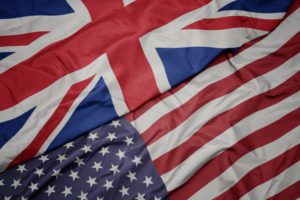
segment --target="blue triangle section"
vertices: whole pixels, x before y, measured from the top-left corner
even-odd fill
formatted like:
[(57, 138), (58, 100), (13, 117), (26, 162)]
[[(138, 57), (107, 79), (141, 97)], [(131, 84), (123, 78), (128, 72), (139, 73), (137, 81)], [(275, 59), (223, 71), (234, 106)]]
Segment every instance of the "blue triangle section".
[(225, 50), (221, 48), (199, 47), (189, 47), (187, 48), (157, 48), (157, 51), (164, 65), (170, 85), (173, 87), (177, 85), (187, 79), (203, 70), (215, 57)]
[(32, 109), (26, 112), (20, 116), (16, 118), (12, 119), (8, 121), (2, 122), (0, 124), (0, 148), (17, 133), (23, 126), (34, 110), (36, 108), (32, 108)]
[(219, 11), (232, 10), (240, 10), (254, 12), (265, 13), (282, 12), (286, 12), (293, 1), (294, 0), (238, 0), (228, 4), (219, 10)]
[(0, 52), (0, 61), (10, 55), (14, 53), (15, 52)]
[(48, 148), (50, 150), (71, 140), (79, 136), (80, 135), (89, 131), (108, 121), (118, 117), (116, 112), (108, 89), (103, 79), (104, 78), (100, 78), (98, 82), (93, 89), (79, 105), (69, 120)]
[(4, 19), (21, 17), (39, 15), (61, 15), (70, 13), (74, 12), (72, 8), (70, 6), (66, 1), (67, 0), (25, 0), (27, 1), (21, 0), (0, 0), (0, 19)]

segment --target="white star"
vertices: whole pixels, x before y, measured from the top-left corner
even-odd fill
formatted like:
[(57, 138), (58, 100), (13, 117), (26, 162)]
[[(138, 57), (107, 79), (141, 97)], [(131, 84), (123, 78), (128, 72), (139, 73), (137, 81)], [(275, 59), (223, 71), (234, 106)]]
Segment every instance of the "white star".
[(117, 155), (119, 158), (120, 161), (122, 158), (126, 158), (125, 153), (125, 151), (121, 151), (120, 148), (117, 154), (114, 155)]
[(103, 157), (106, 153), (110, 153), (108, 149), (110, 148), (108, 147), (102, 147), (102, 149), (98, 152), (102, 154)]
[(63, 160), (66, 160), (65, 154), (58, 154), (58, 158), (55, 160), (58, 160), (61, 164)]
[(86, 164), (82, 161), (84, 160), (77, 157), (75, 161), (73, 161), (79, 165), (77, 166), (79, 166)]
[(110, 125), (114, 126), (116, 128), (119, 126), (121, 126), (119, 122), (119, 120), (113, 120), (111, 124)]
[(11, 200), (11, 197), (13, 196), (6, 196), (5, 195), (4, 200)]
[(81, 199), (79, 200), (87, 200), (87, 194), (89, 193), (83, 193), (83, 191), (81, 191), (81, 194), (77, 197)]
[(1, 179), (0, 182), (0, 186), (4, 186), (6, 184), (3, 183), (3, 179)]
[(151, 181), (152, 177), (149, 177), (145, 176), (145, 180), (142, 182), (145, 183), (147, 187), (151, 184), (153, 184), (152, 179)]
[(112, 186), (113, 181), (109, 181), (107, 179), (105, 185), (102, 186), (106, 187), (106, 191), (107, 191), (111, 188), (113, 188), (113, 184)]
[(121, 190), (118, 191), (121, 193), (122, 193), (122, 197), (126, 196), (124, 195), (129, 195), (128, 190), (130, 189), (123, 186), (125, 185), (123, 185)]
[(39, 177), (43, 175), (44, 175), (43, 168), (40, 169), (36, 168), (36, 171), (34, 173), (38, 175)]
[(44, 163), (49, 160), (48, 156), (46, 155), (41, 155), (39, 159), (37, 160), (40, 160)]
[(132, 173), (130, 170), (129, 173), (127, 176), (130, 180), (132, 183), (133, 180), (137, 180), (136, 176), (136, 172)]
[(112, 167), (108, 170), (113, 171), (114, 175), (117, 173), (121, 173), (120, 172), (118, 168), (120, 166), (112, 164), (111, 165)]
[(138, 196), (134, 199), (139, 200), (145, 200), (144, 195), (145, 197), (145, 193), (142, 194), (138, 193)]
[(59, 176), (63, 174), (61, 172), (60, 174), (60, 169), (57, 170), (53, 169), (53, 174), (50, 176), (55, 176), (56, 178), (57, 180)]
[(70, 143), (67, 143), (63, 146), (66, 147), (68, 150), (70, 147), (74, 147), (73, 142), (68, 142)]
[(85, 146), (80, 149), (83, 150), (86, 154), (88, 152), (92, 152), (91, 147), (92, 146), (84, 145)]
[(136, 164), (136, 168), (139, 164), (142, 164), (141, 159), (141, 157), (139, 157), (135, 156), (134, 160), (131, 161), (134, 162)]
[(72, 173), (68, 176), (71, 177), (73, 180), (74, 182), (76, 178), (79, 179), (80, 177), (79, 178), (78, 173), (76, 170), (75, 173), (72, 169), (71, 172)]
[(97, 196), (97, 200), (104, 200), (104, 198), (102, 196), (101, 198)]
[(104, 168), (101, 166), (101, 162), (94, 162), (94, 164), (92, 168), (96, 168), (94, 169), (98, 172), (99, 169)]
[(55, 193), (55, 189), (54, 191), (55, 186), (50, 187), (52, 186), (48, 186), (48, 189), (44, 192), (48, 194), (48, 198), (51, 194), (51, 193)]
[(111, 133), (109, 132), (107, 137), (106, 138), (110, 139), (111, 142), (112, 140), (117, 138), (115, 135), (115, 133)]
[(154, 199), (155, 200), (160, 200), (162, 199), (155, 196)]
[(15, 189), (19, 186), (21, 186), (20, 181), (20, 179), (16, 180), (14, 178), (13, 182), (14, 183), (10, 185), (13, 186)]
[(98, 184), (96, 182), (96, 178), (94, 177), (95, 178), (91, 178), (89, 175), (89, 180), (85, 181), (90, 184), (90, 187), (93, 187), (91, 186)]
[(28, 200), (28, 198), (26, 198), (23, 196), (22, 196), (21, 200)]
[(33, 191), (38, 189), (37, 185), (39, 184), (37, 183), (35, 183), (31, 182), (31, 185), (29, 187), (31, 190), (32, 193)]
[(25, 169), (25, 164), (21, 165), (18, 165), (18, 167), (17, 171), (21, 171), (20, 172), (22, 175), (23, 171), (27, 171), (26, 167)]
[(71, 187), (66, 187), (65, 185), (65, 188), (63, 192), (61, 193), (65, 195), (65, 199), (66, 198), (68, 194), (72, 195), (71, 189), (73, 188)]
[(97, 138), (99, 138), (97, 134), (98, 133), (90, 133), (88, 137), (90, 139), (93, 141)]
[(126, 136), (126, 140), (123, 141), (126, 142), (127, 146), (131, 145), (129, 144), (134, 144), (133, 139), (133, 137), (130, 137)]

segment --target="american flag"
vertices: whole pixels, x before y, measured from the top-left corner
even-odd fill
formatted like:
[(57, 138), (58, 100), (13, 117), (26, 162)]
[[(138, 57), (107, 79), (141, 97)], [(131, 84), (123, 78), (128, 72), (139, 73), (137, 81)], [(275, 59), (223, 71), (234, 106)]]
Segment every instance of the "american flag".
[[(95, 1), (91, 0), (75, 1), (56, 1), (29, 14), (27, 6), (12, 17), (10, 12), (0, 15), (5, 28), (0, 39), (1, 57), (1, 89), (0, 134), (0, 170), (20, 164), (1, 174), (0, 187), (4, 199), (47, 199), (151, 199), (295, 199), (299, 197), (299, 109), (299, 37), (300, 1), (279, 1), (238, 0), (166, 1)], [(62, 145), (87, 131), (128, 112), (126, 116), (101, 127), (69, 143)], [(37, 24), (29, 31), (19, 23)], [(58, 26), (48, 27), (44, 23), (51, 20)], [(3, 6), (4, 10), (10, 10), (15, 6)], [(42, 156), (26, 162), (22, 162), (38, 155)], [(69, 20), (68, 26), (64, 26), (63, 20)], [(71, 183), (73, 176), (81, 178)], [(57, 12), (52, 11), (61, 6)], [(104, 174), (98, 173), (103, 169)]]

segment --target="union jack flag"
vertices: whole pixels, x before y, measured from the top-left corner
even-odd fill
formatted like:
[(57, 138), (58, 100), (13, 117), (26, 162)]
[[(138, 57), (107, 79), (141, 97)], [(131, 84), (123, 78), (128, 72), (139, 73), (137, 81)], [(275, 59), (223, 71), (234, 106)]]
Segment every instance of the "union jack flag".
[[(224, 165), (224, 171), (213, 168), (225, 160), (229, 150), (241, 152), (241, 155), (232, 158), (234, 163), (237, 159), (251, 159), (251, 156), (242, 157), (242, 151), (239, 141), (252, 145), (253, 135), (274, 130), (276, 120), (297, 116), (298, 87), (297, 76), (299, 70), (294, 66), (297, 61), (299, 30), (297, 23), (299, 17), (298, 0), (290, 7), (292, 1), (226, 0), (158, 0), (150, 2), (146, 0), (51, 0), (29, 1), (25, 4), (18, 0), (12, 0), (7, 2), (0, 1), (0, 94), (0, 172), (6, 169), (49, 151), (111, 120), (129, 113), (126, 118), (141, 135), (157, 172), (152, 177), (159, 175), (171, 199), (198, 199), (225, 198), (244, 184), (241, 178), (247, 171), (243, 171), (237, 175), (241, 181), (236, 184), (232, 181), (225, 186), (219, 183), (222, 177), (235, 176), (230, 170), (237, 170), (234, 165)], [(283, 154), (293, 154), (298, 151), (297, 130), (290, 122), (283, 133), (287, 140), (295, 139), (293, 144), (276, 142), (269, 145), (266, 140), (249, 149), (268, 152), (274, 150), (274, 145), (283, 145), (283, 150), (266, 156), (267, 161), (275, 160)], [(293, 85), (286, 95), (275, 99), (287, 104), (270, 101), (259, 102), (274, 91), (280, 90), (281, 84), (287, 82), (282, 88)], [(267, 116), (269, 111), (275, 114), (261, 124), (251, 118), (252, 114)], [(243, 129), (247, 123), (256, 124), (237, 136), (231, 132), (235, 129)], [(210, 174), (202, 182), (198, 180), (208, 172), (203, 167), (205, 163)], [(16, 178), (9, 186), (16, 189), (20, 183)], [(122, 197), (126, 196), (127, 186), (120, 186)], [(47, 196), (54, 192), (54, 187), (49, 185)], [(136, 199), (144, 199), (143, 192), (136, 194)], [(238, 194), (244, 198), (251, 188)], [(39, 178), (43, 172), (38, 167), (36, 171)], [(149, 174), (145, 180), (147, 186), (151, 182)], [(263, 163), (253, 162), (253, 169)], [(288, 104), (290, 110), (280, 111)], [(91, 177), (88, 183), (93, 185), (95, 180)], [(86, 199), (84, 191), (79, 198)], [(293, 165), (294, 160), (282, 171)], [(264, 170), (273, 165), (265, 164)], [(228, 118), (235, 118), (224, 124)], [(252, 90), (257, 84), (261, 87)], [(210, 133), (204, 137), (201, 133)]]

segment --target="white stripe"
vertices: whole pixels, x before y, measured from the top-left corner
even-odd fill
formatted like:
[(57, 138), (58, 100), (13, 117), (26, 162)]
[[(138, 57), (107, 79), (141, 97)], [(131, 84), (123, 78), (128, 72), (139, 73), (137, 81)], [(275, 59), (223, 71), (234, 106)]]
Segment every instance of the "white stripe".
[(127, 6), (132, 3), (136, 1), (137, 0), (123, 0), (124, 6)]
[[(86, 79), (96, 74), (98, 75), (83, 93), (76, 100), (62, 121), (47, 140), (39, 154), (46, 150), (49, 145), (59, 132), (83, 99), (93, 88), (100, 76), (103, 76), (110, 86), (113, 85), (117, 86), (119, 84), (111, 81), (113, 80), (117, 81), (111, 70), (106, 68), (110, 66), (106, 54), (103, 54), (87, 66), (79, 70), (69, 74), (63, 77), (45, 89), (37, 93), (18, 104), (6, 110), (0, 112), (0, 122), (6, 121), (17, 117), (33, 107), (37, 106), (36, 108), (19, 132), (4, 145), (0, 150), (0, 171), (4, 170), (11, 160), (12, 160), (28, 146), (52, 115), (71, 86), (76, 83)], [(119, 96), (123, 93), (118, 91), (118, 87), (112, 88), (114, 89), (109, 90), (114, 98), (113, 102), (117, 112), (121, 114), (126, 111), (127, 107), (123, 96)], [(10, 148), (14, 146), (14, 149)]]
[(230, 75), (236, 71), (258, 59), (265, 57), (272, 53), (278, 49), (287, 41), (297, 33), (300, 29), (297, 25), (300, 20), (300, 9), (298, 9), (280, 24), (275, 30), (271, 32), (269, 36), (232, 58), (224, 62), (206, 70), (200, 73), (189, 83), (180, 90), (174, 94), (157, 103), (137, 119), (131, 122), (134, 127), (141, 133), (145, 131), (154, 123), (163, 116), (169, 112), (175, 109), (186, 102), (190, 99), (200, 91), (209, 85), (222, 79)]
[(248, 116), (206, 144), (180, 164), (176, 167), (167, 173), (162, 175), (162, 178), (168, 190), (169, 191), (174, 189), (178, 187), (186, 181), (199, 169), (207, 162), (220, 153), (227, 149), (238, 141), (261, 128), (262, 128), (274, 122), (290, 112), (300, 107), (299, 103), (300, 97), (300, 92), (295, 94), (276, 104), (265, 109), (256, 112)]
[(239, 199), (242, 200), (262, 199), (266, 199), (271, 197), (281, 192), (298, 181), (300, 180), (300, 173), (299, 175), (300, 169), (300, 162), (297, 162), (285, 170), (275, 177), (264, 183), (256, 187)]
[[(241, 16), (254, 18), (261, 19), (271, 19), (269, 20), (278, 19), (282, 19), (285, 15), (286, 14), (285, 12), (273, 13), (261, 13), (253, 12), (238, 10), (223, 10), (225, 11), (220, 11), (218, 12), (214, 15), (210, 15), (204, 18), (216, 19), (217, 18), (232, 16)], [(202, 20), (200, 19), (198, 18), (198, 20)]]
[(219, 176), (215, 179), (206, 185), (189, 199), (194, 200), (209, 199), (213, 199), (227, 190), (231, 187), (250, 171), (255, 168), (261, 165), (270, 160), (275, 158), (281, 154), (299, 144), (300, 140), (300, 126), (297, 127), (280, 138), (266, 145), (256, 149), (250, 152), (241, 158), (237, 161), (229, 168)]
[(232, 29), (216, 30), (183, 30), (166, 33), (159, 35), (154, 35), (147, 40), (144, 44), (146, 46), (152, 45), (157, 48), (165, 47), (166, 48), (173, 48), (194, 47), (202, 47), (225, 48), (230, 48), (239, 47), (243, 44), (256, 38), (264, 35), (268, 33), (267, 31), (263, 31), (254, 29), (246, 28), (230, 28)]
[(115, 76), (114, 72), (113, 72), (110, 64), (106, 54), (105, 53), (104, 60), (98, 65), (101, 65), (101, 73), (104, 80), (111, 96), (112, 101), (114, 105), (114, 107), (118, 116), (122, 116), (127, 113), (129, 112), (129, 110), (125, 102), (123, 94), (121, 88), (117, 79)]
[[(300, 54), (298, 54), (279, 67), (244, 84), (232, 92), (228, 94), (210, 101), (195, 112), (186, 120), (174, 129), (163, 136), (158, 140), (154, 143), (148, 146), (148, 149), (152, 159), (154, 160), (161, 156), (165, 153), (180, 145), (190, 138), (195, 132), (203, 126), (206, 122), (227, 110), (231, 109), (244, 101), (269, 90), (281, 84), (289, 78), (300, 70), (300, 66), (296, 64), (300, 62)], [(169, 145), (162, 145), (167, 144)]]
[(14, 35), (32, 32), (41, 31), (50, 31), (49, 33), (42, 36), (30, 44), (21, 48), (11, 49), (17, 52), (5, 58), (0, 61), (0, 74), (17, 64), (25, 60), (33, 55), (45, 47), (55, 42), (63, 39), (68, 37), (73, 34), (86, 24), (91, 21), (91, 19), (88, 11), (84, 5), (80, 0), (67, 0), (69, 4), (75, 12), (74, 13), (58, 16), (39, 16), (23, 17), (14, 19), (10, 19), (0, 20), (0, 27), (5, 27), (0, 30), (0, 35)]

